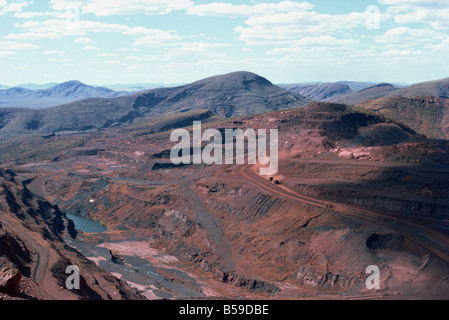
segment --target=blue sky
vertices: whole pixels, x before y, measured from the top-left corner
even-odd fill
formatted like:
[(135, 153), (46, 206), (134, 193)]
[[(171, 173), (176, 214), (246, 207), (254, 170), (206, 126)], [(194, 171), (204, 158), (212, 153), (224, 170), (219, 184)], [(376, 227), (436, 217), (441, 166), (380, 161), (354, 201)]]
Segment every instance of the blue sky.
[(78, 80), (90, 84), (141, 83), (186, 83), (213, 75), (242, 70), (255, 72), (275, 83), (289, 83), (349, 80), (412, 83), (449, 77), (449, 0), (344, 0), (290, 1), (250, 0), (246, 1), (162, 0), (19, 0), (0, 0), (0, 84), (10, 85)]

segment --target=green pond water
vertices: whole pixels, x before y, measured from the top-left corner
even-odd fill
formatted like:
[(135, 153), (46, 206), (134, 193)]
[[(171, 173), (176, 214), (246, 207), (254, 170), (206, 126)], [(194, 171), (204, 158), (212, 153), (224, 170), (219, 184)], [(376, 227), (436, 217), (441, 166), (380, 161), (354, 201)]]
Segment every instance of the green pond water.
[(89, 233), (101, 233), (107, 231), (106, 227), (105, 227), (98, 222), (79, 216), (67, 213), (66, 215), (68, 219), (72, 220), (75, 224), (75, 228), (84, 232)]

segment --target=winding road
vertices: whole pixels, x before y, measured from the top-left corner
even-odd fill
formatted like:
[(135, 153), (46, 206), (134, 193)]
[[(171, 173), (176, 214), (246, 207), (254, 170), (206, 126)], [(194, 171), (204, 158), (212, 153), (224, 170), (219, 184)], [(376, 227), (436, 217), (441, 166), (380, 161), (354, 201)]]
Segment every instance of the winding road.
[(445, 261), (449, 262), (449, 236), (446, 235), (426, 226), (422, 223), (414, 222), (414, 220), (421, 220), (426, 217), (418, 216), (409, 216), (405, 217), (393, 212), (386, 213), (382, 211), (351, 205), (330, 202), (302, 195), (290, 189), (283, 185), (276, 185), (260, 176), (255, 171), (255, 166), (241, 166), (240, 171), (241, 175), (254, 183), (263, 190), (273, 193), (280, 197), (304, 203), (322, 208), (327, 208), (326, 204), (331, 203), (333, 206), (332, 210), (336, 213), (346, 217), (355, 218), (380, 224), (385, 226), (415, 241)]
[(197, 181), (205, 177), (209, 177), (214, 172), (220, 168), (216, 166), (209, 166), (209, 167), (195, 174), (189, 176), (181, 185), (182, 196), (190, 203), (195, 214), (195, 220), (207, 230), (211, 236), (218, 254), (222, 261), (223, 271), (235, 271), (235, 263), (232, 257), (230, 242), (224, 237), (224, 229), (222, 224), (207, 208), (201, 199), (192, 189), (192, 185)]
[[(200, 171), (189, 175), (182, 179), (166, 181), (149, 181), (134, 179), (123, 177), (114, 177), (104, 176), (103, 178), (119, 182), (133, 183), (147, 185), (160, 185), (177, 184), (181, 186), (180, 190), (181, 194), (190, 204), (195, 215), (194, 220), (207, 230), (216, 249), (216, 252), (222, 261), (223, 271), (235, 271), (235, 263), (232, 257), (230, 245), (224, 235), (224, 228), (221, 222), (207, 209), (202, 200), (192, 189), (192, 185), (197, 181), (203, 178), (210, 176), (221, 167), (219, 166), (210, 166)], [(57, 174), (53, 173), (47, 173), (34, 179), (28, 186), (29, 190), (36, 195), (46, 199), (45, 182)]]
[[(334, 212), (343, 216), (379, 224), (387, 227), (415, 241), (445, 261), (449, 262), (449, 236), (432, 228), (428, 227), (425, 223), (435, 223), (435, 218), (412, 215), (407, 216), (392, 212), (382, 211), (370, 208), (347, 204), (335, 203), (302, 195), (284, 185), (277, 185), (258, 175), (253, 165), (246, 165), (239, 168), (241, 177), (253, 183), (266, 192), (272, 193), (279, 197), (326, 209), (328, 204), (332, 204)], [(196, 192), (191, 189), (194, 183), (203, 178), (212, 176), (215, 171), (219, 170), (222, 166), (209, 166), (201, 171), (191, 174), (182, 179), (173, 181), (147, 181), (118, 177), (103, 177), (110, 180), (150, 185), (179, 184), (181, 194), (190, 204), (195, 214), (194, 220), (207, 230), (226, 271), (232, 271), (235, 267), (235, 263), (232, 258), (230, 244), (224, 236), (224, 228), (221, 222), (210, 212)], [(35, 179), (29, 186), (30, 191), (46, 199), (45, 184), (46, 180), (51, 178), (55, 173), (49, 173)]]

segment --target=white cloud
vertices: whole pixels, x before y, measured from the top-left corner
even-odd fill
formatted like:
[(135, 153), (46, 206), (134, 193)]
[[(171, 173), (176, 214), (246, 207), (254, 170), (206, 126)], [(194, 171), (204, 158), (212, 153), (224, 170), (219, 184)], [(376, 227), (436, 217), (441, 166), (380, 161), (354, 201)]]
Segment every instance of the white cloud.
[[(304, 37), (315, 37), (318, 35), (333, 35), (343, 31), (349, 31), (356, 28), (366, 28), (367, 20), (369, 12), (352, 12), (344, 14), (324, 14), (313, 11), (299, 11), (295, 12), (274, 13), (251, 17), (245, 21), (246, 26), (238, 26), (233, 30), (239, 34), (239, 40), (245, 41), (247, 45), (261, 45), (278, 44), (282, 43), (287, 44), (292, 41), (299, 40)], [(387, 15), (379, 17), (383, 20), (387, 20)]]
[(169, 44), (182, 39), (182, 37), (176, 34), (172, 31), (159, 30), (153, 29), (147, 29), (149, 32), (144, 36), (139, 38), (134, 42), (134, 46), (157, 47), (165, 45), (169, 45)]
[(430, 8), (434, 9), (449, 8), (449, 0), (378, 0), (379, 3), (385, 5), (393, 5), (406, 7), (411, 8)]
[(142, 55), (140, 56), (129, 56), (125, 57), (126, 60), (143, 61), (148, 61), (165, 60), (170, 60), (170, 58), (166, 56), (158, 55)]
[(115, 57), (119, 55), (115, 53), (101, 53), (103, 54), (98, 54), (95, 56), (102, 57)]
[(405, 47), (416, 46), (417, 44), (430, 43), (440, 41), (445, 38), (445, 35), (428, 28), (424, 29), (414, 29), (407, 27), (397, 27), (387, 31), (383, 34), (375, 37), (374, 40), (376, 43), (388, 45), (393, 46), (401, 46)]
[(38, 17), (47, 16), (51, 16), (55, 14), (54, 12), (34, 12), (29, 11), (25, 12), (16, 12), (14, 15), (15, 18), (23, 18), (28, 19)]
[(12, 51), (4, 51), (0, 50), (0, 58), (1, 58), (8, 56), (13, 55), (16, 53)]
[(187, 14), (202, 16), (215, 16), (238, 17), (247, 17), (265, 15), (280, 12), (299, 12), (312, 9), (314, 5), (304, 2), (282, 1), (278, 3), (263, 3), (252, 5), (236, 5), (228, 3), (217, 2), (213, 3), (196, 5), (187, 9)]
[(35, 40), (40, 39), (53, 39), (60, 38), (64, 36), (69, 36), (84, 35), (90, 33), (124, 32), (130, 28), (125, 25), (104, 23), (96, 21), (85, 21), (87, 20), (80, 21), (75, 25), (70, 25), (66, 20), (58, 19), (50, 19), (41, 22), (39, 21), (28, 21), (21, 24), (15, 24), (16, 27), (25, 29), (24, 32), (16, 34), (10, 34), (4, 37), (7, 39), (31, 39)]
[(381, 56), (385, 56), (389, 57), (391, 56), (401, 58), (404, 56), (410, 56), (420, 54), (423, 52), (421, 50), (403, 49), (404, 50), (396, 49), (392, 49), (380, 53)]
[(392, 6), (396, 9), (396, 14), (394, 17), (395, 22), (399, 24), (406, 24), (423, 23), (429, 25), (435, 29), (449, 29), (449, 0), (406, 0), (402, 1), (396, 0), (377, 0), (380, 4)]
[(85, 51), (95, 51), (100, 50), (100, 49), (94, 46), (87, 45), (89, 46), (86, 46), (82, 49)]
[(22, 32), (24, 33), (14, 34), (10, 34), (4, 37), (4, 39), (23, 40), (29, 40), (48, 39), (56, 39), (61, 37), (61, 35), (57, 33), (53, 32)]
[(228, 47), (232, 44), (220, 43), (216, 43), (194, 42), (185, 42), (187, 43), (182, 43), (180, 47), (176, 47), (169, 50), (165, 55), (166, 57), (177, 56), (189, 55), (196, 54), (206, 54), (210, 53), (210, 49)]
[(31, 2), (25, 1), (11, 2), (10, 1), (8, 5), (8, 2), (4, 0), (1, 0), (0, 3), (0, 12), (4, 14), (4, 13), (17, 12), (21, 12), (23, 8), (28, 6)]
[[(27, 21), (15, 24), (15, 27), (25, 30), (20, 33), (9, 34), (3, 38), (8, 39), (22, 40), (27, 39), (33, 40), (46, 39), (57, 39), (66, 36), (80, 36), (87, 35), (91, 33), (120, 33), (131, 36), (142, 36), (134, 41), (134, 46), (140, 46), (155, 47), (164, 45), (168, 45), (172, 42), (182, 40), (181, 36), (176, 34), (174, 30), (170, 30), (150, 29), (142, 27), (132, 27), (122, 24), (115, 24), (84, 20), (79, 21), (75, 28), (67, 23), (67, 21), (62, 19), (50, 19), (42, 21)], [(85, 43), (83, 44), (96, 43), (88, 37), (80, 37), (73, 41), (77, 43)], [(128, 49), (133, 51), (136, 49)]]
[(40, 47), (39, 46), (27, 43), (20, 42), (6, 41), (0, 41), (0, 57), (4, 57), (8, 56), (15, 55), (17, 51), (24, 50), (36, 49)]
[(12, 51), (30, 49), (35, 49), (39, 48), (39, 46), (27, 43), (20, 42), (6, 41), (0, 41), (0, 51)]
[(51, 0), (51, 4), (53, 9), (61, 11), (72, 10), (77, 7), (78, 7), (81, 13), (91, 13), (97, 16), (123, 15), (142, 14), (150, 15), (167, 14), (176, 10), (185, 10), (194, 5), (193, 1), (187, 0), (129, 0), (124, 3), (123, 1), (101, 0)]
[(443, 29), (449, 29), (449, 9), (440, 9), (438, 10), (414, 10), (413, 12), (404, 14), (397, 15), (395, 18), (395, 22), (401, 24), (410, 24), (418, 22), (427, 24), (434, 28), (438, 30)]
[(81, 44), (95, 43), (95, 41), (93, 41), (93, 40), (89, 38), (83, 37), (84, 38), (79, 38), (75, 40), (75, 43), (83, 43)]
[(328, 36), (319, 36), (317, 37), (305, 37), (299, 40), (294, 41), (290, 47), (278, 48), (273, 49), (268, 53), (274, 54), (285, 53), (300, 52), (304, 50), (308, 50), (320, 47), (325, 48), (325, 50), (338, 48), (344, 48), (356, 46), (360, 43), (358, 40), (348, 39), (338, 39), (334, 37)]
[(60, 11), (69, 11), (75, 9), (73, 8), (78, 8), (83, 5), (84, 5), (89, 2), (86, 0), (51, 0), (50, 3), (52, 9)]

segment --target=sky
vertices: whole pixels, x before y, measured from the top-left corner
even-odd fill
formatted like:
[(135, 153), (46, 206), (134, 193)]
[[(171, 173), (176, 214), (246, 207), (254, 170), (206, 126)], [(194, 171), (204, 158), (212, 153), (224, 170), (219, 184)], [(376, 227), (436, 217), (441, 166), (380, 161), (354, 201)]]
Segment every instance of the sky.
[(237, 71), (250, 71), (265, 77), (274, 83), (296, 83), (341, 81), (345, 80), (402, 83), (415, 83), (449, 77), (449, 0), (328, 0), (292, 1), (250, 0), (246, 1), (226, 0), (213, 1), (193, 0), (0, 0), (0, 84), (10, 86), (28, 83), (40, 84), (76, 80), (93, 85), (149, 83), (188, 83), (210, 76)]

